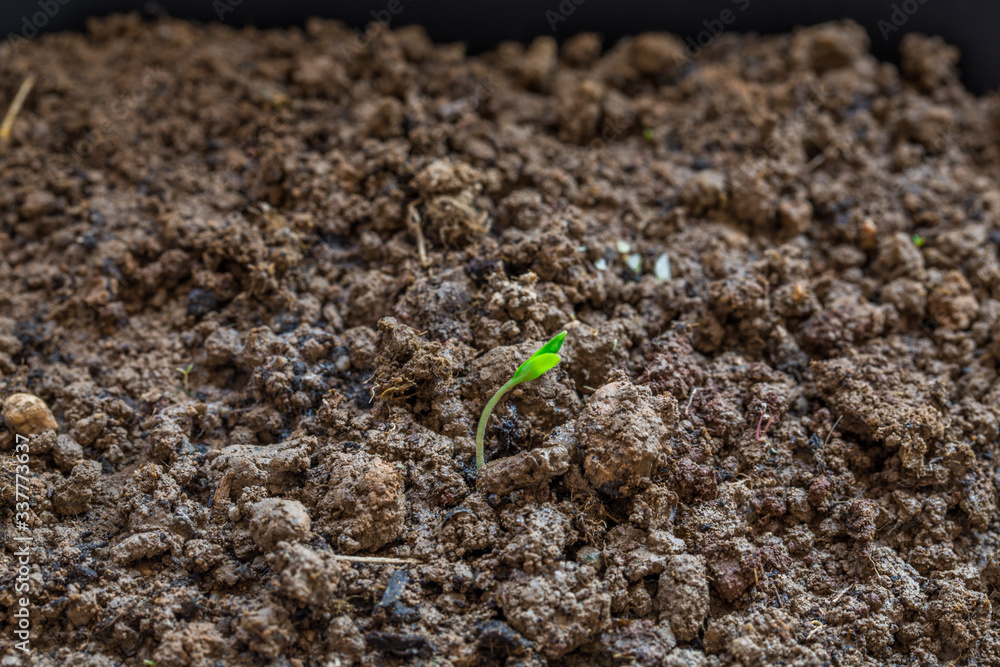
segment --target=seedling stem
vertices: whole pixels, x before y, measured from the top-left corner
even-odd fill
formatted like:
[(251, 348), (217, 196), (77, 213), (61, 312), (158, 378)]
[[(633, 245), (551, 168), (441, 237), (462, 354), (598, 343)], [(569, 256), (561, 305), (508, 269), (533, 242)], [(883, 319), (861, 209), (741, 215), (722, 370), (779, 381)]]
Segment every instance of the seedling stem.
[(189, 396), (192, 396), (190, 388), (189, 376), (193, 368), (193, 364), (189, 364), (185, 367), (179, 368), (176, 370), (183, 375), (183, 392)]
[(4, 149), (10, 141), (14, 122), (24, 103), (35, 82), (35, 76), (29, 75), (22, 83), (15, 96), (0, 126), (0, 150)]
[[(756, 427), (756, 440), (761, 440), (763, 434), (764, 436), (772, 422), (772, 417), (767, 412), (767, 406), (765, 402), (762, 411)], [(763, 422), (766, 418), (766, 423)], [(762, 423), (763, 425), (763, 431), (762, 428)]]
[(566, 337), (567, 332), (563, 331), (545, 344), (530, 357), (518, 367), (511, 379), (501, 386), (486, 405), (479, 421), (476, 437), (476, 465), (477, 471), (485, 465), (484, 443), (486, 428), (490, 414), (497, 404), (507, 392), (519, 384), (533, 380), (537, 378), (558, 364), (561, 359), (557, 353)]

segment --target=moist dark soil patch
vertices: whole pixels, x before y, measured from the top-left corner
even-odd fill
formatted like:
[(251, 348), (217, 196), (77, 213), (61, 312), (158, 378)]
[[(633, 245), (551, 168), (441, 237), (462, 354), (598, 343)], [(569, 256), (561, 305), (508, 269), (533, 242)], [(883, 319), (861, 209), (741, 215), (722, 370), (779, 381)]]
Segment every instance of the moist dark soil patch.
[[(262, 32), (116, 17), (94, 22), (87, 35), (53, 34), (0, 51), (0, 97), (7, 105), (28, 76), (36, 77), (0, 160), (0, 381), (6, 430), (0, 439), (2, 665), (179, 665), (1000, 665), (997, 487), (1000, 330), (1000, 104), (966, 93), (956, 77), (957, 52), (937, 39), (907, 37), (901, 71), (871, 58), (864, 30), (853, 24), (824, 25), (777, 37), (721, 35), (696, 60), (670, 35), (649, 34), (602, 49), (597, 36), (580, 34), (558, 49), (551, 38), (470, 59), (460, 46), (436, 46), (417, 28), (381, 33), (364, 49), (345, 26), (316, 20), (302, 30)], [(486, 471), (474, 471), (474, 428), (486, 400), (541, 343), (566, 328), (561, 365), (507, 395), (489, 422)], [(28, 438), (27, 506), (16, 514), (17, 436)], [(33, 654), (16, 648), (15, 615), (26, 598)]]

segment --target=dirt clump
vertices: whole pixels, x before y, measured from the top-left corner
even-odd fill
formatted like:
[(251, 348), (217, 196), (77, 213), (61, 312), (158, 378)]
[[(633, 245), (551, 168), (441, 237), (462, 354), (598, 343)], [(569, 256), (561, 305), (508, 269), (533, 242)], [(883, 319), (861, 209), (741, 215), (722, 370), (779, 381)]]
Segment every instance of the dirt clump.
[(250, 509), (250, 533), (255, 543), (265, 552), (271, 551), (282, 541), (293, 542), (301, 540), (308, 536), (311, 522), (307, 509), (298, 501), (273, 498), (267, 498), (252, 505)]
[(602, 387), (591, 397), (578, 422), (579, 440), (584, 459), (585, 474), (589, 482), (602, 491), (614, 495), (632, 495), (648, 484), (655, 467), (670, 453), (668, 425), (674, 422), (677, 409), (676, 402), (669, 396), (654, 396), (648, 387), (634, 385), (627, 379), (612, 382)]
[(709, 587), (704, 563), (697, 556), (685, 555), (677, 555), (672, 557), (660, 575), (657, 592), (657, 600), (662, 614), (670, 624), (674, 636), (683, 641), (689, 641), (698, 636), (700, 628), (708, 613), (709, 605)]
[(536, 449), (502, 458), (479, 470), (478, 485), (488, 493), (502, 495), (518, 490), (538, 486), (566, 472), (570, 465), (570, 454), (566, 447), (557, 446), (553, 447)]
[(537, 643), (545, 655), (552, 659), (558, 659), (581, 645), (596, 634), (610, 613), (610, 597), (592, 569), (570, 562), (560, 564), (554, 571), (534, 576), (519, 572), (502, 585), (497, 595), (497, 601), (512, 626)]
[(329, 452), (325, 459), (325, 468), (329, 471), (325, 491), (316, 503), (315, 530), (324, 533), (343, 553), (352, 554), (358, 551), (378, 549), (395, 539), (402, 529), (405, 516), (404, 479), (400, 471), (380, 458), (357, 453), (345, 453)]

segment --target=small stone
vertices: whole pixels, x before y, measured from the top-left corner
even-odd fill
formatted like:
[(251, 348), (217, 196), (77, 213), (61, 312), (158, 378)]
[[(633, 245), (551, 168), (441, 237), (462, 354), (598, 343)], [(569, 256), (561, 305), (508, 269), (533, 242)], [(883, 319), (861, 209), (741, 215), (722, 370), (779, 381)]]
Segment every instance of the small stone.
[(58, 430), (58, 424), (52, 412), (43, 400), (31, 394), (21, 393), (16, 393), (7, 398), (3, 405), (2, 416), (8, 428), (16, 434), (27, 436), (34, 436), (48, 430)]
[(52, 449), (53, 460), (58, 468), (65, 472), (73, 469), (76, 464), (83, 460), (84, 455), (82, 446), (78, 443), (69, 435), (58, 435), (55, 445)]
[(711, 568), (715, 590), (724, 601), (731, 603), (740, 598), (752, 582), (744, 575), (740, 563), (732, 560), (728, 560), (711, 564)]
[(635, 273), (641, 273), (642, 269), (642, 256), (636, 252), (627, 256), (625, 260), (626, 265)]
[(588, 565), (600, 570), (600, 566), (602, 557), (601, 551), (594, 547), (590, 546), (584, 546), (576, 553), (576, 561), (582, 565)]

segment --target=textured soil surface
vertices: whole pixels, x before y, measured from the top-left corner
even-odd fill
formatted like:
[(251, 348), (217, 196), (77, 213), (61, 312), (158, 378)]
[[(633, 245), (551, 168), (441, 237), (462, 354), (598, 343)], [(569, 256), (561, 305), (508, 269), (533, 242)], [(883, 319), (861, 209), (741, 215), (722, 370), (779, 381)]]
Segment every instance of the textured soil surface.
[[(88, 34), (43, 36), (0, 52), (0, 113), (30, 74), (36, 77), (0, 161), (0, 594), (2, 665), (554, 665), (1000, 665), (1000, 528), (996, 509), (1000, 452), (1000, 100), (968, 95), (956, 75), (957, 52), (936, 38), (907, 37), (900, 69), (871, 58), (864, 30), (853, 24), (824, 25), (777, 37), (722, 35), (694, 59), (674, 36), (650, 33), (615, 45), (581, 34), (559, 47), (549, 38), (469, 58), (460, 46), (434, 46), (418, 28), (378, 32), (367, 45), (343, 25), (316, 21), (301, 30), (264, 32), (117, 17), (94, 22)], [(509, 393), (490, 419), (483, 472), (474, 469), (474, 428), (486, 400), (542, 342), (567, 329), (561, 365)], [(15, 516), (16, 434), (29, 440), (24, 512)], [(33, 654), (16, 650), (13, 615), (27, 595)]]

